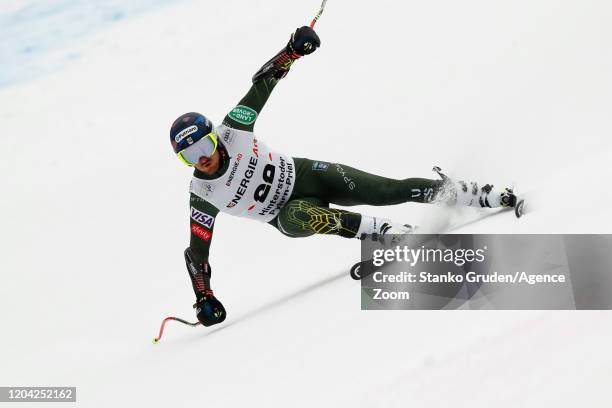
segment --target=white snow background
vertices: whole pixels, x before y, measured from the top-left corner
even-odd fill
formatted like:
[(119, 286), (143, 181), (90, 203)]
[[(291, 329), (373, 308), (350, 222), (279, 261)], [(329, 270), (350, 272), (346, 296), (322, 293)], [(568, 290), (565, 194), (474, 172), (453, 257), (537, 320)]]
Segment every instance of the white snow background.
[[(609, 407), (612, 376), (612, 331), (609, 312), (360, 311), (360, 284), (349, 279), (348, 269), (359, 257), (359, 241), (327, 237), (290, 240), (269, 226), (221, 214), (217, 219), (212, 254), (213, 288), (228, 310), (228, 321), (214, 328), (192, 328), (170, 323), (161, 344), (151, 345), (162, 318), (171, 314), (193, 319), (193, 295), (182, 256), (189, 234), (188, 186), (191, 172), (174, 157), (167, 138), (170, 124), (181, 113), (200, 110), (218, 123), (249, 88), (251, 75), (284, 45), (293, 29), (309, 22), (319, 6), (319, 1), (95, 1), (3, 1), (0, 5), (0, 164), (1, 187), (0, 386), (78, 386), (77, 406), (218, 407), (266, 406), (461, 407)], [(535, 211), (518, 220), (509, 214), (487, 218), (460, 231), (479, 233), (612, 233), (610, 173), (612, 154), (612, 5), (608, 1), (516, 0), (511, 2), (476, 0), (388, 1), (375, 2), (331, 0), (317, 27), (323, 46), (313, 55), (299, 60), (273, 93), (255, 128), (258, 136), (274, 149), (296, 156), (339, 162), (390, 177), (434, 177), (430, 167), (438, 164), (452, 176), (483, 182), (512, 184), (529, 195)], [(433, 230), (476, 216), (477, 212), (451, 212), (432, 206), (407, 204), (383, 208), (355, 208), (368, 214), (385, 216)]]

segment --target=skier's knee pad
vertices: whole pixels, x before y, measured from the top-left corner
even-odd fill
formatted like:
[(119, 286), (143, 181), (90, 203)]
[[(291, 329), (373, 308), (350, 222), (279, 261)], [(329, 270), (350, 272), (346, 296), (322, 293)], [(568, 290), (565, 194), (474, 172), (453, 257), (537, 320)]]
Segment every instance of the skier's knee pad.
[(277, 221), (278, 229), (286, 236), (294, 238), (311, 236), (316, 234), (316, 232), (310, 225), (312, 218), (309, 213), (309, 209), (314, 207), (311, 204), (304, 200), (292, 200), (281, 209)]
[(342, 210), (316, 205), (307, 200), (297, 199), (289, 202), (286, 206), (282, 208), (277, 221), (279, 229), (287, 236), (296, 237), (305, 237), (317, 234), (322, 234), (337, 235), (349, 238), (353, 238), (358, 230), (361, 219), (361, 215)]

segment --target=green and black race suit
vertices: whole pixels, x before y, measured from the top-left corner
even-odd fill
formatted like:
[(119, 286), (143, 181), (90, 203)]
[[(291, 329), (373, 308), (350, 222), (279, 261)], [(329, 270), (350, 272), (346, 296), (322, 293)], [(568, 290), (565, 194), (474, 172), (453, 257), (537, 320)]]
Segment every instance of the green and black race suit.
[(272, 151), (254, 135), (253, 130), (257, 118), (278, 81), (273, 78), (257, 80), (246, 95), (215, 130), (222, 153), (222, 164), (218, 172), (211, 177), (195, 169), (190, 188), (190, 222), (191, 236), (190, 247), (198, 262), (207, 262), (216, 218), (219, 212), (254, 219), (271, 224), (289, 237), (303, 237), (318, 233), (355, 237), (361, 221), (361, 214), (328, 207), (332, 204), (344, 206), (361, 205), (393, 205), (409, 201), (428, 202), (432, 200), (441, 181), (416, 178), (397, 180), (373, 175), (345, 165), (292, 157)]

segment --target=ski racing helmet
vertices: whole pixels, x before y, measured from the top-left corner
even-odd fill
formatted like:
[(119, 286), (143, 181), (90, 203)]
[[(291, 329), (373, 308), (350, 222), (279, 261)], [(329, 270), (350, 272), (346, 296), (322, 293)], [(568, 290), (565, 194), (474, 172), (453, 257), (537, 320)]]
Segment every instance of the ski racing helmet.
[(214, 131), (212, 122), (203, 115), (195, 112), (190, 112), (182, 115), (174, 121), (171, 127), (170, 134), (170, 140), (174, 151), (182, 162), (189, 166), (196, 164), (201, 156), (211, 157), (217, 149), (218, 142)]

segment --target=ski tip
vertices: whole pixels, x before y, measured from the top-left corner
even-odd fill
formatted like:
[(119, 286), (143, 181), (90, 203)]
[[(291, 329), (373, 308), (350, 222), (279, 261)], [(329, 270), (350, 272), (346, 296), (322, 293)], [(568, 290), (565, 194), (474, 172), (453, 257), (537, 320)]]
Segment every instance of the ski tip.
[(524, 214), (525, 206), (525, 200), (523, 199), (519, 199), (519, 200), (515, 206), (515, 215), (517, 218), (521, 218)]

